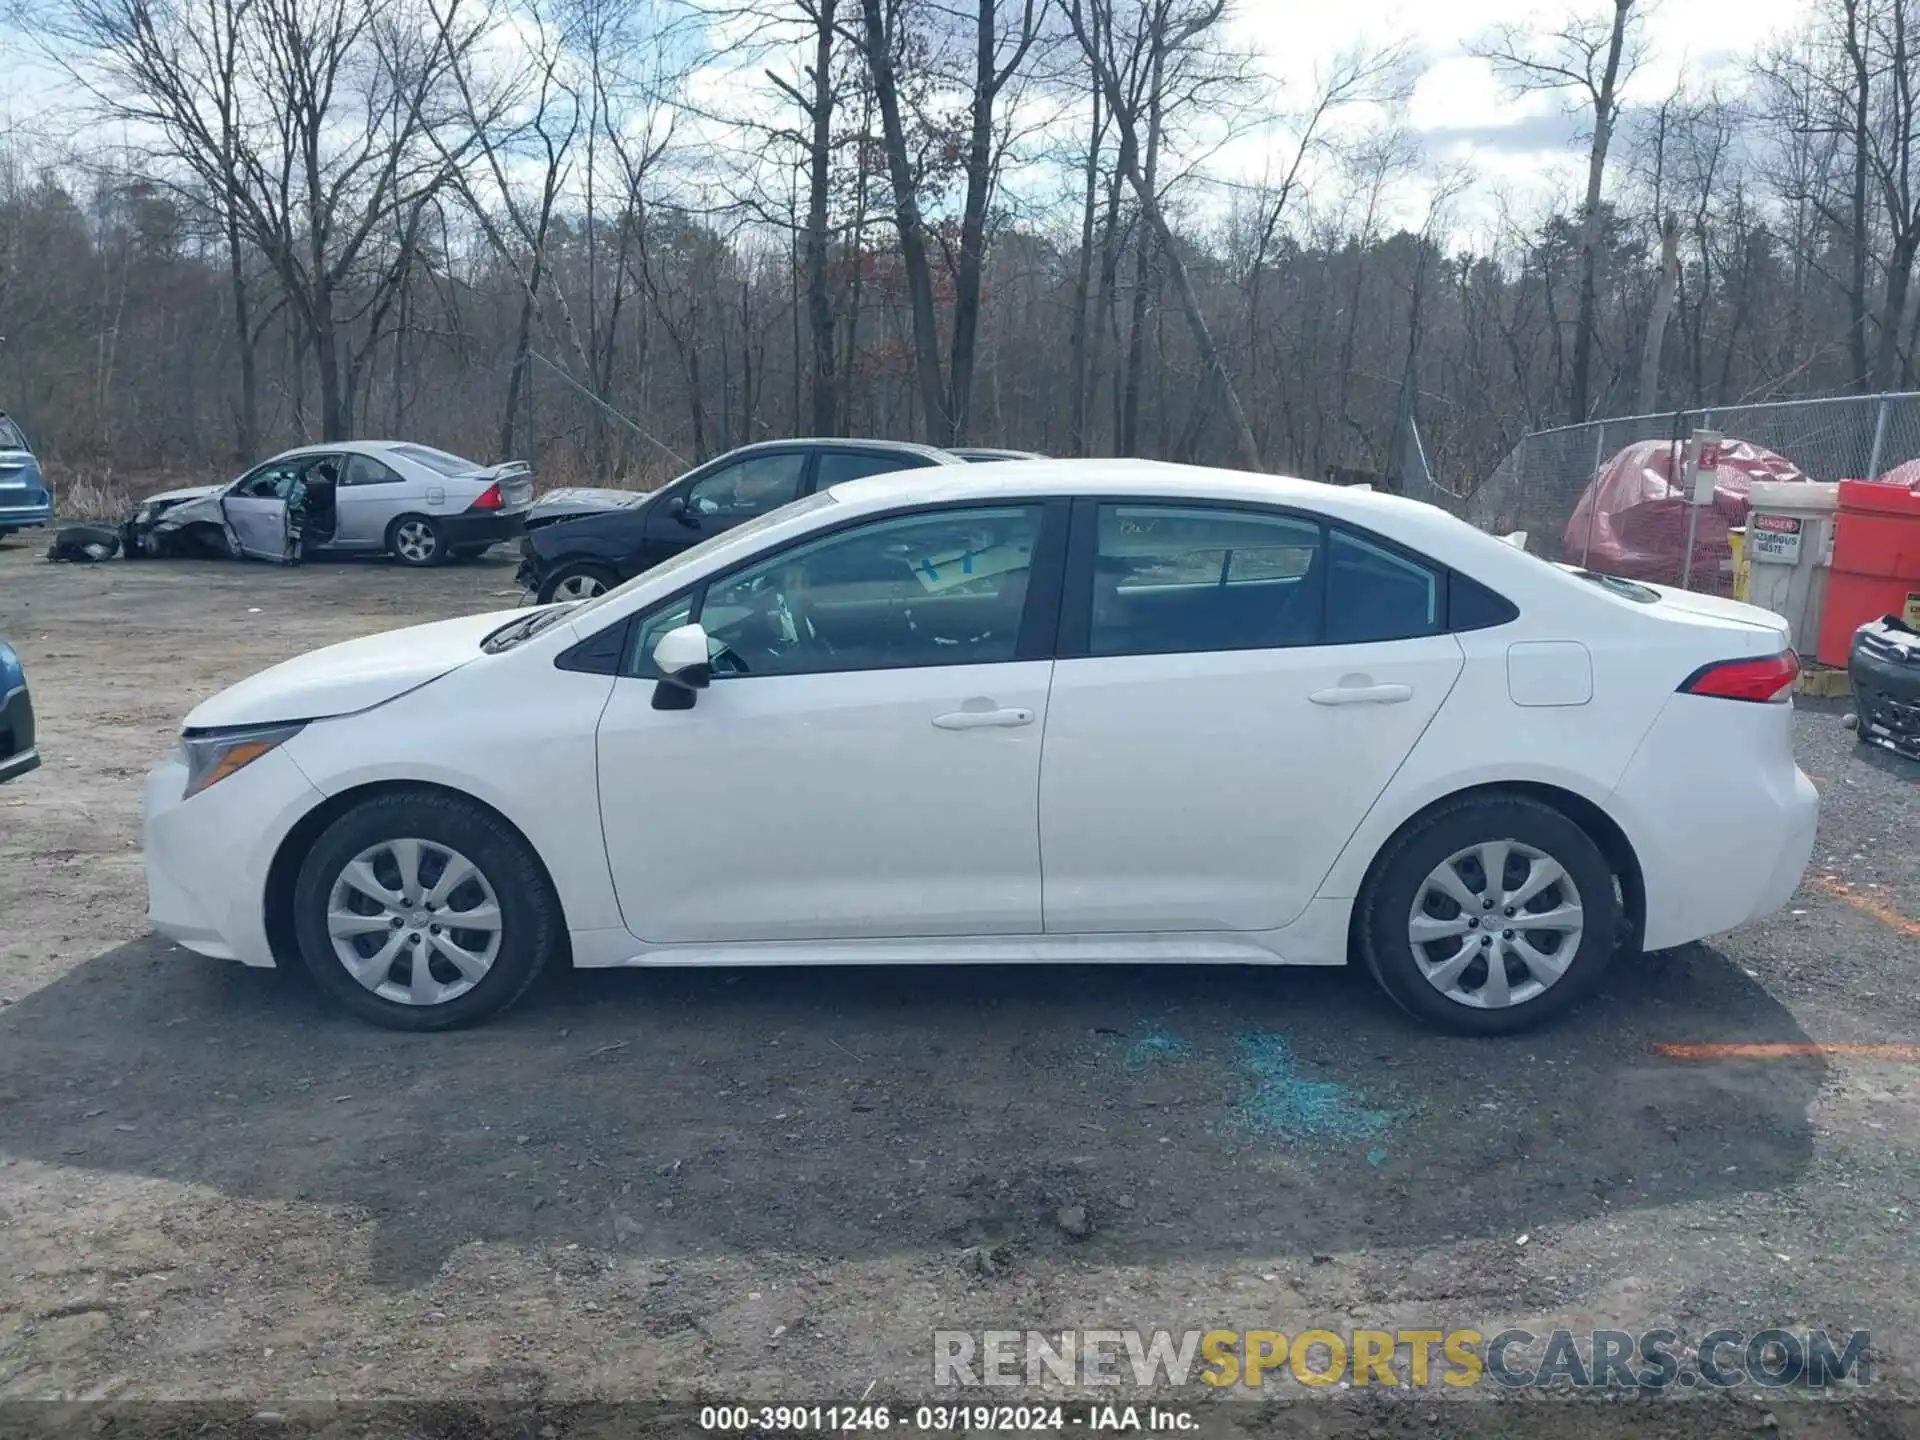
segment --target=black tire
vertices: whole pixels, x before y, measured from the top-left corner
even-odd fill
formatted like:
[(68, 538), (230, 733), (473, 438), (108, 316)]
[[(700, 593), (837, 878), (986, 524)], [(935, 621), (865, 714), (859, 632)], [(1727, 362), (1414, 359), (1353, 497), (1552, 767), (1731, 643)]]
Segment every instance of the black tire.
[[(1459, 1033), (1485, 1035), (1513, 1033), (1546, 1021), (1590, 993), (1612, 955), (1621, 921), (1613, 871), (1597, 844), (1580, 826), (1552, 806), (1524, 796), (1495, 794), (1469, 797), (1441, 806), (1395, 837), (1378, 858), (1358, 902), (1355, 927), (1362, 959), (1383, 990), (1406, 1011), (1429, 1024)], [(1409, 932), (1414, 910), (1430, 875), (1457, 853), (1490, 841), (1517, 842), (1559, 862), (1578, 894), (1584, 923), (1576, 947), (1559, 978), (1531, 997), (1496, 1009), (1451, 998), (1429, 981)], [(1461, 974), (1462, 993), (1476, 994), (1485, 983), (1490, 961), (1486, 957), (1470, 963)], [(1421, 946), (1429, 966), (1451, 958), (1450, 939)], [(1520, 960), (1500, 960), (1514, 987), (1531, 975)], [(1545, 909), (1566, 896), (1556, 886), (1528, 904)], [(1549, 941), (1547, 931), (1529, 935), (1519, 926), (1516, 932), (1543, 947), (1565, 943), (1565, 936)], [(1496, 947), (1516, 929), (1505, 929), (1485, 942)], [(1467, 880), (1468, 890), (1479, 894), (1481, 887)]]
[(401, 564), (414, 568), (430, 568), (446, 563), (450, 550), (442, 527), (433, 517), (417, 514), (404, 514), (390, 523), (385, 538), (387, 552)]
[[(438, 1031), (473, 1024), (498, 1014), (516, 1001), (564, 947), (564, 927), (559, 904), (543, 866), (526, 842), (489, 810), (456, 796), (426, 791), (400, 791), (372, 797), (352, 807), (326, 827), (303, 860), (294, 886), (293, 919), (303, 965), (323, 992), (348, 1011), (379, 1026), (405, 1031)], [(499, 912), (499, 949), (482, 978), (463, 993), (439, 1003), (413, 1004), (386, 998), (355, 979), (336, 952), (327, 917), (335, 884), (351, 861), (382, 842), (410, 838), (453, 849), (471, 861), (494, 892)], [(411, 973), (413, 950), (401, 949), (383, 974)]]
[(621, 583), (619, 576), (607, 566), (588, 562), (568, 562), (556, 568), (541, 579), (537, 592), (538, 603), (545, 604), (553, 603), (558, 598), (586, 598), (574, 596), (559, 597), (555, 593), (568, 582), (584, 580), (599, 585), (602, 591), (613, 588)]

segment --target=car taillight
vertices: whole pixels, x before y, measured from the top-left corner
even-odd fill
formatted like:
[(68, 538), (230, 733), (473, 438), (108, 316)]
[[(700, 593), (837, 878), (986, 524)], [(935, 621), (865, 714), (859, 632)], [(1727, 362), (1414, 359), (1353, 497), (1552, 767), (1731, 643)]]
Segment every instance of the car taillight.
[(1681, 693), (1759, 703), (1776, 701), (1790, 695), (1800, 669), (1796, 653), (1788, 650), (1776, 655), (1718, 662), (1701, 667), (1680, 686)]
[(498, 483), (492, 484), (473, 501), (470, 508), (474, 510), (493, 511), (501, 509), (504, 502)]

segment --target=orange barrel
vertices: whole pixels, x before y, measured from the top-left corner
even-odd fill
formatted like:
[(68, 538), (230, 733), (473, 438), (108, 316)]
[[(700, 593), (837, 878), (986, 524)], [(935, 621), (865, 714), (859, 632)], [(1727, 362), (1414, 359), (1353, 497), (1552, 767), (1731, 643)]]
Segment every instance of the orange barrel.
[(1889, 613), (1897, 616), (1920, 609), (1920, 484), (1905, 486), (1865, 480), (1840, 481), (1832, 566), (1820, 632), (1818, 659), (1824, 664), (1843, 668), (1848, 663), (1853, 635), (1859, 625)]

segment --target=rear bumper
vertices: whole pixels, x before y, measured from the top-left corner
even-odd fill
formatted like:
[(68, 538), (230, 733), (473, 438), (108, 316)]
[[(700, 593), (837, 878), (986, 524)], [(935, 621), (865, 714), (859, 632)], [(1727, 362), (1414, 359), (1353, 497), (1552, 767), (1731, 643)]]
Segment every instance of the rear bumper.
[(0, 529), (9, 530), (44, 527), (52, 523), (53, 515), (52, 498), (50, 494), (36, 502), (29, 504), (0, 502)]
[(440, 517), (438, 522), (449, 546), (464, 546), (499, 543), (521, 536), (525, 531), (525, 512), (469, 511), (454, 515)]
[(1814, 847), (1819, 805), (1818, 792), (1792, 759), (1792, 706), (1784, 704), (1753, 704), (1681, 695), (1672, 698), (1636, 752), (1608, 805), (1638, 855), (1646, 894), (1645, 949), (1670, 948), (1726, 931), (1779, 910), (1798, 888)]
[(39, 767), (40, 761), (35, 744), (35, 721), (29, 692), (23, 683), (0, 698), (0, 784)]

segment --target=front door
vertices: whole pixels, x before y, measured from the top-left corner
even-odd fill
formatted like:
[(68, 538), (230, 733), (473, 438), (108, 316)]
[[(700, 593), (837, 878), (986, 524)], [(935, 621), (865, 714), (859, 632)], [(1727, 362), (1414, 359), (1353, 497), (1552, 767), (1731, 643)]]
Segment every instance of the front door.
[(1270, 511), (1127, 504), (1086, 505), (1074, 539), (1081, 554), (1049, 703), (1040, 809), (1048, 933), (1269, 930), (1286, 925), (1305, 909), (1344, 845), (1432, 719), (1464, 666), (1460, 645), (1441, 629), (1441, 584), (1436, 570), (1305, 517)]
[(247, 557), (280, 561), (287, 557), (289, 545), (289, 500), (307, 461), (299, 459), (264, 464), (235, 483), (221, 499), (221, 508), (230, 543), (236, 553)]
[[(954, 508), (867, 522), (762, 559), (663, 606), (644, 620), (598, 730), (601, 821), (622, 913), (630, 930), (649, 942), (686, 943), (1039, 933), (1042, 918), (1037, 796), (1051, 663), (1046, 659), (1058, 584), (1031, 579), (1037, 547), (1058, 543), (1041, 504)], [(717, 674), (691, 709), (653, 709), (652, 647), (663, 633), (694, 618), (708, 630)]]
[(799, 498), (809, 456), (803, 451), (778, 451), (751, 455), (722, 463), (691, 481), (685, 488), (648, 506), (640, 568), (646, 570), (681, 551)]

